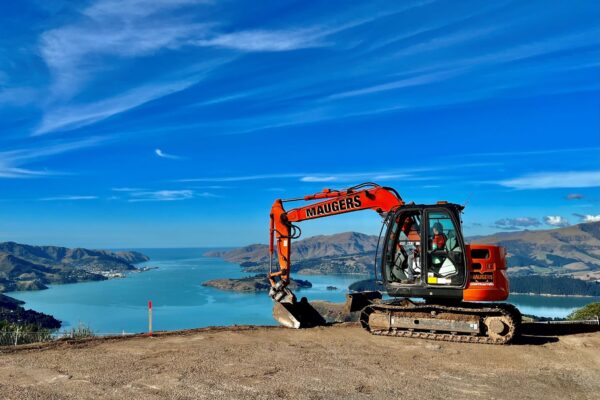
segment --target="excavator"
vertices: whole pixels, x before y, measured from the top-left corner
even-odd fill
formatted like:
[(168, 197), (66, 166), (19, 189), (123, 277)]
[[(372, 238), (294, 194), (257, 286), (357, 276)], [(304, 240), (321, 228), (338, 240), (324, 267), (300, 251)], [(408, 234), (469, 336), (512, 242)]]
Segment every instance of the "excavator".
[[(302, 221), (365, 210), (374, 210), (383, 220), (375, 257), (374, 273), (377, 283), (385, 289), (386, 299), (380, 290), (349, 293), (346, 305), (347, 312), (360, 312), (359, 321), (363, 328), (374, 335), (393, 336), (474, 343), (509, 344), (520, 332), (521, 314), (513, 305), (498, 302), (506, 300), (509, 294), (509, 284), (506, 271), (505, 249), (499, 246), (482, 244), (466, 244), (462, 233), (461, 216), (464, 206), (443, 201), (427, 205), (404, 202), (395, 189), (368, 182), (341, 190), (325, 189), (321, 192), (303, 197), (275, 200), (271, 208), (269, 249), (270, 259), (268, 278), (271, 286), (269, 294), (274, 301), (273, 316), (282, 325), (293, 328), (312, 327), (325, 324), (325, 320), (304, 297), (299, 301), (289, 287), (292, 262), (292, 241), (300, 237), (302, 230), (295, 224)], [(310, 204), (287, 210), (283, 207), (285, 203), (302, 201)], [(275, 253), (278, 259), (278, 269), (273, 264)]]

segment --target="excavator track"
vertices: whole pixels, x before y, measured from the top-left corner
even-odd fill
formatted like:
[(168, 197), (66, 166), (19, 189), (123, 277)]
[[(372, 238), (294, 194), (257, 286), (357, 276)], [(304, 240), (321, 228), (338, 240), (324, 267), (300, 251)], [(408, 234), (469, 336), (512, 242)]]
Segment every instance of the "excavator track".
[(431, 340), (502, 345), (510, 343), (519, 335), (521, 322), (521, 315), (517, 308), (510, 304), (470, 303), (463, 303), (455, 306), (421, 303), (414, 303), (405, 299), (401, 301), (375, 303), (366, 307), (361, 311), (360, 322), (363, 327), (373, 335), (418, 338)]

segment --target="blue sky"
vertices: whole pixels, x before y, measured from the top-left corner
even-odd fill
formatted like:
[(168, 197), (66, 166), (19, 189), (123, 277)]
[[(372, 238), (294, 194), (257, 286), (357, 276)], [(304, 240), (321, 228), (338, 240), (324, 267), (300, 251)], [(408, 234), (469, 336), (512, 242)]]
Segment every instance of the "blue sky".
[[(2, 2), (0, 12), (0, 239), (27, 243), (96, 247), (225, 246), (267, 241), (268, 211), (273, 200), (371, 181), (395, 187), (406, 200), (427, 203), (442, 199), (467, 204), (464, 220), (467, 235), (515, 229), (543, 229), (600, 218), (600, 7), (597, 1), (495, 1), (312, 2), (298, 1), (253, 2), (174, 0), (101, 0), (74, 2), (40, 1)], [(377, 234), (380, 222), (375, 213), (363, 212), (302, 224), (305, 236), (351, 230)]]

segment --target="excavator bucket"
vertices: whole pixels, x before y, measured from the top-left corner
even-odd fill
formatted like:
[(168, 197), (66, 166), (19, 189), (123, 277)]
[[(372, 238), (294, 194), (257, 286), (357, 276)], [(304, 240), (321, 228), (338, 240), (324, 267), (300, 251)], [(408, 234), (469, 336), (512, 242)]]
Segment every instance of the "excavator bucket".
[(349, 314), (352, 312), (360, 311), (367, 306), (382, 299), (382, 293), (378, 291), (366, 291), (362, 292), (358, 292), (350, 293), (346, 295), (346, 302), (344, 308), (344, 313)]
[(322, 315), (303, 297), (299, 302), (290, 303), (286, 302), (275, 302), (273, 309), (273, 315), (274, 319), (284, 326), (295, 329), (308, 328), (327, 324)]

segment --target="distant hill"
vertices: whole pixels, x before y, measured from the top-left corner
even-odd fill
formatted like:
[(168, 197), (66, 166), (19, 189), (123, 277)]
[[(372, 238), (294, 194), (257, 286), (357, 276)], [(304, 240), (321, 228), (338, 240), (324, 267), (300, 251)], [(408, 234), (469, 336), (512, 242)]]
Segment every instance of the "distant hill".
[(147, 261), (149, 257), (137, 252), (113, 252), (105, 250), (91, 250), (79, 248), (69, 248), (53, 246), (35, 246), (20, 244), (13, 242), (2, 242), (0, 246), (0, 292), (19, 290), (36, 290), (46, 288), (46, 284), (61, 283), (71, 283), (106, 279), (112, 275), (137, 269), (131, 263)]
[[(332, 235), (320, 235), (307, 238), (302, 240), (294, 241), (292, 249), (292, 258), (295, 260), (302, 260), (326, 257), (357, 254), (375, 251), (377, 244), (378, 237), (355, 232), (345, 232)], [(204, 253), (207, 256), (222, 257), (228, 261), (240, 263), (246, 262), (261, 263), (265, 263), (269, 262), (268, 245), (263, 244), (253, 244), (242, 248), (226, 251), (217, 251)]]
[(508, 232), (470, 238), (473, 243), (480, 243), (495, 244), (503, 246), (507, 249), (507, 260), (510, 275), (545, 275), (549, 274), (562, 275), (568, 275), (587, 280), (600, 280), (600, 222), (590, 222), (556, 229), (533, 231)]
[[(373, 259), (379, 237), (355, 232), (345, 232), (337, 234), (313, 236), (293, 243), (291, 256), (295, 271), (310, 274), (365, 273), (372, 271)], [(267, 272), (269, 261), (268, 246), (263, 244), (255, 244), (228, 251), (205, 252), (205, 256), (219, 257), (231, 262), (240, 264), (246, 272)], [(278, 262), (274, 258), (274, 263)]]
[[(467, 238), (467, 242), (478, 243), (497, 244), (507, 248), (507, 261), (510, 274), (514, 276), (543, 275), (571, 276), (586, 280), (600, 280), (600, 222), (591, 222), (563, 228), (535, 231), (504, 232), (491, 235)], [(296, 272), (311, 274), (350, 273), (372, 274), (376, 246), (378, 237), (354, 232), (346, 232), (341, 234), (316, 236), (294, 242), (292, 249), (292, 261)], [(254, 244), (244, 247), (228, 251), (208, 252), (207, 256), (221, 257), (228, 261), (240, 264), (247, 272), (265, 272), (268, 268), (268, 245)]]

